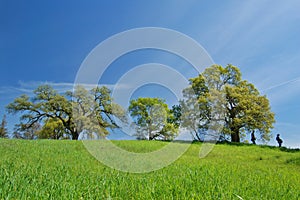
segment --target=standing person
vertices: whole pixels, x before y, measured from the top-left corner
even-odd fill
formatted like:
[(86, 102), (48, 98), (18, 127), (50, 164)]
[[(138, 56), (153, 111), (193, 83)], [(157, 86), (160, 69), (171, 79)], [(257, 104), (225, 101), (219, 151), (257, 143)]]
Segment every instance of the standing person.
[(256, 141), (255, 143), (256, 139), (256, 138), (254, 134), (254, 131), (252, 131), (251, 136), (251, 140), (253, 144), (256, 144)]
[(277, 135), (276, 139), (279, 145), (280, 148), (281, 146), (283, 142), (284, 141), (280, 138), (280, 134), (277, 134)]

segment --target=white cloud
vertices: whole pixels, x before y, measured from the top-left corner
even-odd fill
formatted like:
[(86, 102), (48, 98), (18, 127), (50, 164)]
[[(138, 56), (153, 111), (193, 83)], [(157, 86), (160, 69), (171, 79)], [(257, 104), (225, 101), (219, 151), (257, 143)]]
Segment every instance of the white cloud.
[(262, 92), (266, 92), (270, 90), (273, 90), (280, 87), (288, 85), (292, 85), (295, 84), (295, 85), (300, 83), (300, 77), (297, 77), (297, 78), (285, 81), (269, 87), (263, 90), (262, 91)]
[[(30, 82), (19, 81), (17, 86), (1, 86), (0, 89), (1, 98), (14, 98), (22, 94), (26, 94), (30, 96), (32, 95), (34, 90), (41, 85), (49, 85), (53, 87), (54, 89), (60, 93), (63, 93), (67, 91), (73, 90), (73, 89), (75, 85), (74, 83), (62, 82), (52, 82), (44, 81), (46, 82), (38, 81), (28, 81)], [(105, 86), (111, 89), (127, 90), (130, 86), (122, 84), (115, 85), (111, 84), (102, 84), (98, 85), (92, 84), (79, 84), (81, 85), (87, 89), (91, 89), (97, 86), (101, 86), (99, 87)]]

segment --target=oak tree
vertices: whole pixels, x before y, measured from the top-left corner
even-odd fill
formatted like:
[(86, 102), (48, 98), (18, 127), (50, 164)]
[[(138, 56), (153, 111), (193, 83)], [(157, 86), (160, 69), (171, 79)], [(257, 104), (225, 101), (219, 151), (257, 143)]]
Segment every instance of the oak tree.
[[(103, 87), (97, 87), (91, 90), (87, 90), (82, 86), (76, 86), (73, 92), (69, 91), (63, 94), (61, 94), (48, 85), (41, 85), (34, 92), (34, 96), (30, 98), (29, 96), (23, 95), (17, 98), (7, 106), (8, 113), (20, 113), (22, 114), (20, 118), (22, 129), (29, 129), (37, 123), (45, 123), (41, 133), (41, 137), (45, 137), (45, 133), (46, 129), (55, 129), (59, 135), (54, 136), (55, 138), (59, 138), (63, 135), (68, 135), (71, 139), (76, 140), (78, 139), (80, 134), (85, 133), (89, 134), (92, 133), (105, 137), (109, 133), (107, 128), (117, 128), (118, 126), (115, 122), (113, 116), (125, 121), (125, 111), (118, 105), (114, 103), (111, 97), (109, 88)], [(50, 133), (49, 137), (53, 137)]]
[(188, 127), (194, 131), (197, 137), (200, 133), (207, 130), (209, 124), (216, 119), (217, 112), (221, 113), (219, 117), (218, 116), (219, 123), (222, 123), (223, 128), (219, 135), (226, 135), (230, 136), (232, 142), (240, 142), (241, 132), (252, 133), (253, 131), (260, 135), (260, 139), (268, 141), (270, 138), (270, 131), (273, 127), (274, 119), (274, 114), (271, 110), (269, 102), (265, 95), (261, 95), (254, 85), (245, 80), (242, 80), (241, 71), (236, 67), (230, 64), (225, 67), (218, 65), (212, 65), (197, 77), (190, 79), (190, 86), (183, 91), (184, 98), (182, 99), (180, 104), (183, 109), (182, 114), (182, 124), (184, 127)]
[(136, 135), (138, 139), (150, 139), (148, 140), (158, 139), (169, 140), (174, 138), (177, 134), (178, 130), (178, 126), (173, 122), (174, 116), (171, 111), (168, 107), (164, 100), (157, 98), (138, 98), (138, 99), (130, 101), (130, 105), (128, 109), (130, 114), (133, 119), (136, 130)]

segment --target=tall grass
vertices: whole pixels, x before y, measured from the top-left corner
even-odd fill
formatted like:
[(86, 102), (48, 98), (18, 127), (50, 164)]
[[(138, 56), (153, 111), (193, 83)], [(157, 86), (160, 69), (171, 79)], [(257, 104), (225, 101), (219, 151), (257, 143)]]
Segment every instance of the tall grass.
[[(202, 144), (196, 143), (191, 145), (188, 151), (179, 159), (169, 166), (157, 171), (143, 174), (134, 174), (121, 172), (105, 166), (100, 163), (89, 154), (80, 141), (62, 141), (40, 140), (30, 141), (1, 139), (0, 144), (0, 199), (126, 199), (289, 199), (300, 199), (300, 152), (284, 152), (277, 148), (263, 148), (251, 145), (246, 146), (216, 145), (212, 152), (203, 159), (199, 159), (199, 150)], [(166, 144), (165, 142), (151, 141), (113, 141), (119, 146), (133, 152), (148, 152), (160, 148)]]

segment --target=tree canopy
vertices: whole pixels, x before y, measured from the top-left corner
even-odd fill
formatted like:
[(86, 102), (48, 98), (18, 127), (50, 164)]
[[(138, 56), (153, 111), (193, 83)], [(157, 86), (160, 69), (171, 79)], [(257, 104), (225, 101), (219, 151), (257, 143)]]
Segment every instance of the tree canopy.
[[(270, 132), (273, 127), (274, 119), (274, 114), (271, 110), (269, 102), (265, 95), (261, 95), (254, 85), (243, 79), (240, 70), (236, 67), (230, 64), (225, 67), (218, 65), (213, 65), (207, 68), (196, 77), (190, 79), (190, 85), (183, 90), (183, 98), (179, 102), (170, 109), (163, 99), (157, 98), (139, 98), (131, 101), (128, 110), (133, 120), (137, 138), (151, 140), (156, 139), (171, 140), (177, 135), (180, 126), (190, 130), (195, 139), (202, 140), (206, 136), (214, 132), (226, 140), (230, 138), (232, 142), (240, 142), (244, 134), (259, 135), (261, 140), (266, 141), (270, 140)], [(68, 91), (64, 93), (60, 93), (48, 85), (41, 85), (33, 92), (33, 96), (22, 95), (7, 106), (8, 113), (21, 113), (20, 123), (15, 126), (14, 137), (30, 139), (40, 138), (63, 139), (61, 138), (78, 139), (81, 134), (83, 138), (97, 138), (106, 137), (111, 129), (120, 128), (117, 122), (127, 122), (126, 112), (121, 106), (113, 102), (110, 89), (103, 87), (98, 87), (88, 90), (82, 86), (76, 86), (73, 91)], [(6, 121), (4, 116), (0, 129), (0, 137), (7, 137)]]
[(157, 98), (138, 98), (138, 99), (130, 101), (130, 105), (128, 109), (130, 114), (133, 119), (136, 130), (136, 135), (138, 139), (147, 139), (151, 140), (159, 138), (166, 140), (173, 139), (177, 134), (178, 130), (178, 126), (174, 121), (174, 116), (172, 112), (168, 107), (164, 100)]
[(97, 87), (91, 90), (88, 90), (81, 86), (76, 87), (73, 92), (69, 91), (63, 94), (61, 94), (48, 85), (41, 85), (34, 92), (34, 96), (30, 98), (29, 96), (23, 95), (17, 98), (7, 106), (8, 113), (21, 113), (20, 122), (17, 126), (17, 130), (29, 130), (38, 123), (42, 123), (43, 126), (37, 135), (42, 138), (53, 138), (58, 139), (64, 137), (68, 137), (75, 140), (78, 139), (80, 133), (91, 134), (96, 134), (101, 137), (105, 137), (108, 133), (108, 128), (117, 128), (118, 126), (113, 119), (114, 116), (122, 120), (126, 120), (125, 111), (118, 105), (114, 103), (110, 95), (110, 90), (105, 87)]
[(38, 130), (36, 132), (37, 137), (41, 139), (61, 139), (65, 137), (66, 129), (61, 121), (57, 118), (49, 118), (44, 121), (44, 125)]
[[(39, 135), (41, 128), (41, 124), (37, 122), (36, 122), (29, 126), (27, 125), (29, 124), (19, 123), (21, 124), (16, 124), (14, 130), (13, 134), (13, 138), (20, 139), (30, 139), (28, 140), (36, 139), (40, 138)], [(43, 138), (42, 136), (41, 138)]]
[(6, 115), (4, 115), (1, 122), (0, 127), (0, 138), (6, 138), (8, 137), (8, 133), (7, 129), (6, 125), (7, 127)]
[(270, 138), (270, 131), (273, 127), (274, 119), (274, 114), (271, 110), (267, 96), (261, 95), (254, 85), (245, 80), (242, 80), (241, 72), (238, 68), (232, 65), (228, 65), (225, 67), (218, 65), (214, 65), (205, 69), (205, 71), (198, 76), (190, 79), (190, 86), (183, 91), (184, 98), (180, 101), (180, 106), (182, 109), (182, 118), (181, 122), (184, 127), (187, 127), (192, 130), (198, 139), (200, 139), (200, 134), (207, 131), (208, 125), (212, 123), (214, 110), (216, 109), (216, 101), (220, 106), (219, 110), (225, 113), (220, 117), (224, 119), (219, 122), (224, 124), (221, 134), (230, 136), (232, 142), (240, 142), (241, 134), (243, 132), (249, 133), (256, 132), (260, 135), (262, 140), (268, 141)]

